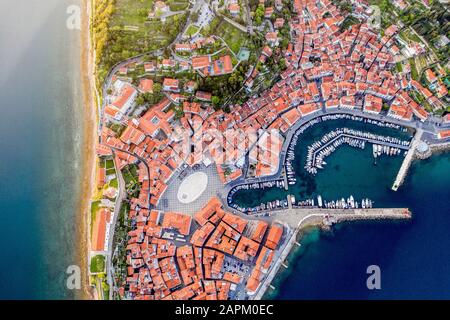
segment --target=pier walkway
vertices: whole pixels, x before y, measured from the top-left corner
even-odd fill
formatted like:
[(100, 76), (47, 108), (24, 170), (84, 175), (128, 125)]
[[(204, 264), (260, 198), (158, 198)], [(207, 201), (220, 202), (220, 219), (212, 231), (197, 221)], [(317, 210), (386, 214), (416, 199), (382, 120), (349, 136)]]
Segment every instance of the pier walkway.
[(349, 220), (380, 219), (401, 219), (410, 218), (411, 214), (407, 208), (385, 208), (355, 209), (338, 209), (316, 208), (294, 208), (292, 209), (280, 210), (276, 211), (270, 215), (272, 219), (280, 221), (286, 224), (293, 229), (297, 229), (309, 224), (321, 223), (327, 220), (338, 222)]
[(410, 166), (413, 159), (414, 154), (417, 147), (421, 141), (422, 133), (423, 135), (423, 130), (419, 128), (418, 128), (414, 137), (411, 143), (411, 146), (401, 166), (397, 176), (392, 187), (392, 190), (397, 191), (398, 189), (402, 184)]

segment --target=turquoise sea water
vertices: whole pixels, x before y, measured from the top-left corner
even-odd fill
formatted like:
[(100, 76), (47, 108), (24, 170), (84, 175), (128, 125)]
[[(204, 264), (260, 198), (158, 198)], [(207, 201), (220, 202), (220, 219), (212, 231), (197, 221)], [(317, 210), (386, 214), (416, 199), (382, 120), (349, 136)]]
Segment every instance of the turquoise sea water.
[[(274, 281), (275, 291), (270, 290), (264, 298), (291, 299), (357, 299), (450, 298), (450, 253), (447, 249), (450, 245), (450, 153), (437, 155), (427, 160), (414, 162), (403, 186), (396, 193), (390, 190), (403, 158), (383, 156), (379, 158), (375, 167), (370, 144), (365, 150), (342, 147), (326, 159), (328, 165), (306, 184), (302, 184), (304, 159), (301, 155), (306, 151), (306, 145), (330, 130), (331, 122), (325, 127), (321, 124), (305, 132), (303, 140), (297, 144), (296, 155), (296, 166), (299, 184), (288, 190), (299, 198), (320, 194), (326, 199), (336, 199), (353, 195), (357, 199), (368, 197), (374, 200), (377, 207), (409, 207), (413, 213), (413, 220), (406, 222), (365, 222), (347, 223), (335, 226), (331, 232), (324, 233), (315, 228), (311, 230), (301, 239), (302, 247), (291, 254), (289, 260), (290, 268), (279, 275)], [(253, 199), (243, 191), (238, 192), (235, 197), (240, 205), (252, 205), (271, 200), (284, 197), (285, 190), (276, 189), (260, 191)], [(380, 266), (382, 289), (373, 291), (366, 288), (366, 268), (374, 264)]]
[(82, 100), (80, 80), (80, 32), (68, 30), (66, 24), (68, 6), (80, 4), (80, 0), (2, 0), (0, 4), (0, 38), (1, 42), (0, 55), (0, 114), (0, 211), (2, 230), (0, 234), (0, 298), (18, 299), (47, 298), (66, 299), (74, 295), (65, 288), (65, 271), (68, 265), (75, 263), (74, 251), (76, 226), (75, 221), (76, 216), (75, 207), (79, 193), (81, 136), (82, 128)]
[(378, 159), (375, 167), (371, 144), (367, 144), (365, 150), (355, 149), (347, 145), (342, 145), (326, 159), (327, 164), (324, 170), (319, 170), (316, 176), (312, 176), (303, 169), (307, 152), (307, 147), (327, 133), (337, 128), (345, 127), (370, 132), (381, 135), (395, 137), (405, 140), (411, 139), (411, 134), (397, 129), (380, 127), (371, 124), (343, 119), (325, 121), (308, 128), (299, 138), (295, 151), (296, 156), (293, 165), (297, 178), (297, 184), (289, 186), (289, 191), (274, 187), (270, 189), (246, 190), (241, 190), (234, 195), (234, 200), (237, 204), (249, 207), (253, 207), (261, 203), (281, 199), (285, 199), (287, 194), (295, 195), (297, 201), (322, 195), (325, 200), (335, 200), (348, 197), (352, 194), (356, 200), (368, 197), (376, 202), (380, 200), (380, 194), (371, 190), (390, 189), (403, 159), (403, 156), (391, 156), (383, 155)]

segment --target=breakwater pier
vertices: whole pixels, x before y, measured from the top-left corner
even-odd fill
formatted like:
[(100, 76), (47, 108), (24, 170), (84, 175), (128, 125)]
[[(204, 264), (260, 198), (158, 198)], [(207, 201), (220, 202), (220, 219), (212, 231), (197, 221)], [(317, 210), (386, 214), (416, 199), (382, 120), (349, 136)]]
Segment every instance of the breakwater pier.
[(402, 184), (405, 178), (410, 166), (412, 161), (414, 158), (415, 151), (419, 144), (420, 144), (423, 131), (422, 129), (418, 128), (414, 137), (411, 143), (411, 146), (408, 151), (400, 168), (396, 178), (392, 187), (392, 190), (397, 191), (398, 189)]
[(250, 299), (255, 300), (261, 300), (268, 288), (275, 288), (271, 283), (282, 265), (289, 265), (284, 262), (295, 245), (296, 245), (299, 232), (308, 226), (315, 226), (329, 227), (331, 224), (348, 221), (367, 220), (408, 220), (413, 216), (408, 208), (388, 208), (366, 209), (352, 209), (348, 210), (340, 209), (323, 209), (317, 208), (305, 209), (292, 209), (280, 211), (273, 215), (273, 218), (284, 223), (284, 225), (289, 226), (290, 229), (281, 248), (277, 251), (275, 259), (277, 262), (268, 270), (267, 275), (255, 293)]

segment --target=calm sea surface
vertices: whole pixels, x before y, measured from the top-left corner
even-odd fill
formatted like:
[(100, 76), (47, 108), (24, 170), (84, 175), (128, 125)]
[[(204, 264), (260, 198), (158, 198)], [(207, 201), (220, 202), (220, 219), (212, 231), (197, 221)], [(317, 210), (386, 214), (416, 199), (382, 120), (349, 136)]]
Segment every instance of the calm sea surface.
[(65, 299), (73, 297), (73, 293), (65, 289), (65, 271), (67, 266), (75, 263), (74, 254), (76, 222), (75, 201), (79, 194), (82, 124), (82, 98), (80, 80), (80, 32), (68, 30), (66, 24), (68, 6), (81, 4), (79, 0), (0, 0), (0, 71), (0, 212), (2, 231), (0, 235), (0, 298), (19, 299), (46, 299), (50, 298)]

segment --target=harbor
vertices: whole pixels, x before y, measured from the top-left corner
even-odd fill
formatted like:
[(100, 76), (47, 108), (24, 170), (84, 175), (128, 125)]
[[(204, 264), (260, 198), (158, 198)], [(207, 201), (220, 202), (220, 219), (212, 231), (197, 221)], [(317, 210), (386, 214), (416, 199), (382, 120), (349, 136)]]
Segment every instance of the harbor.
[(368, 198), (364, 198), (359, 201), (355, 200), (352, 194), (346, 198), (342, 198), (334, 200), (324, 200), (322, 196), (320, 195), (317, 196), (317, 201), (313, 198), (314, 199), (309, 199), (295, 203), (295, 196), (291, 195), (287, 197), (291, 199), (292, 208), (303, 208), (308, 207), (324, 209), (344, 209), (373, 208), (374, 201), (373, 201)]
[[(287, 136), (285, 144), (281, 153), (281, 167), (277, 175), (250, 181), (246, 180), (237, 181), (230, 189), (227, 195), (227, 205), (232, 209), (240, 213), (254, 215), (265, 214), (269, 211), (278, 210), (284, 210), (291, 207), (300, 208), (320, 208), (318, 201), (319, 192), (313, 192), (315, 188), (314, 178), (320, 170), (328, 166), (334, 167), (336, 164), (327, 160), (342, 149), (349, 148), (361, 150), (365, 157), (370, 155), (373, 169), (377, 171), (376, 166), (378, 162), (389, 163), (391, 157), (396, 164), (410, 147), (412, 137), (410, 130), (397, 124), (346, 114), (329, 114), (313, 118), (292, 130)], [(321, 194), (330, 200), (322, 204), (323, 209), (351, 208), (350, 197), (354, 198), (354, 207), (373, 207), (374, 202), (367, 194), (355, 194), (350, 189), (347, 193), (331, 194)], [(371, 144), (372, 148), (367, 147)], [(256, 202), (257, 197), (260, 201)]]
[[(411, 219), (411, 212), (407, 209), (401, 209), (403, 203), (392, 197), (391, 186), (403, 163), (409, 158), (408, 154), (418, 146), (412, 136), (418, 137), (418, 131), (397, 125), (350, 115), (335, 114), (316, 117), (293, 129), (288, 135), (281, 156), (284, 164), (277, 175), (265, 178), (267, 182), (282, 177), (288, 190), (284, 190), (281, 184), (259, 185), (255, 188), (240, 187), (229, 193), (228, 205), (238, 211), (258, 218), (281, 222), (290, 227), (285, 242), (279, 253), (279, 262), (273, 269), (268, 271), (267, 278), (253, 299), (265, 298), (265, 293), (277, 296), (279, 291), (278, 273), (289, 274), (298, 271), (292, 261), (287, 260), (294, 248), (300, 248), (295, 244), (303, 241), (298, 238), (300, 230), (304, 230), (308, 226), (317, 226), (328, 231), (332, 225), (350, 221), (378, 221), (397, 220), (402, 221)], [(315, 142), (320, 142), (322, 148), (316, 148), (312, 158), (317, 159), (321, 150), (322, 161), (329, 163), (318, 163), (324, 168), (313, 175), (306, 170), (305, 163), (309, 151)], [(324, 149), (340, 139), (340, 143), (333, 151), (325, 156)], [(322, 140), (328, 133), (332, 133), (326, 139)], [(292, 167), (285, 166), (289, 161)], [(431, 149), (434, 143), (429, 143)], [(385, 209), (391, 206), (395, 209)], [(395, 226), (399, 224), (389, 224)]]
[(261, 203), (260, 206), (253, 208), (242, 207), (233, 202), (233, 196), (238, 192), (242, 190), (262, 190), (266, 189), (273, 188), (285, 189), (286, 183), (284, 179), (282, 180), (275, 180), (260, 182), (255, 182), (240, 184), (233, 187), (229, 192), (227, 198), (227, 205), (231, 208), (240, 212), (241, 213), (247, 213), (256, 212), (268, 209), (273, 210), (287, 208), (288, 204), (286, 200), (277, 200), (266, 203), (265, 204)]
[[(326, 164), (325, 158), (329, 156), (344, 144), (348, 145), (354, 148), (364, 149), (367, 143), (371, 143), (373, 146), (375, 162), (377, 157), (383, 154), (392, 156), (401, 154), (401, 151), (408, 151), (410, 144), (410, 140), (399, 138), (384, 134), (378, 134), (361, 129), (357, 130), (353, 128), (343, 127), (338, 127), (330, 131), (308, 144), (304, 168), (306, 172), (312, 175), (316, 175), (319, 169), (323, 169)], [(300, 137), (306, 131), (317, 124), (335, 120), (349, 120), (354, 123), (368, 124), (367, 129), (371, 127), (387, 128), (406, 133), (407, 129), (397, 124), (346, 114), (331, 114), (316, 118), (306, 123), (295, 131), (287, 148), (286, 155), (284, 163), (288, 185), (295, 185), (297, 181), (295, 170), (296, 148)]]
[[(323, 169), (323, 166), (327, 163), (323, 160), (330, 155), (340, 146), (345, 143), (355, 148), (364, 149), (367, 143), (365, 142), (372, 143), (374, 151), (374, 156), (375, 158), (379, 156), (383, 153), (391, 156), (400, 154), (402, 150), (408, 150), (410, 142), (405, 140), (401, 140), (393, 137), (379, 135), (347, 128), (339, 128), (324, 135), (319, 141), (315, 141), (312, 145), (308, 146), (308, 153), (305, 167), (306, 171), (314, 175), (317, 174), (317, 169)], [(292, 177), (294, 173), (291, 161), (295, 158), (294, 150), (290, 149), (287, 156), (286, 167), (288, 174), (291, 178), (289, 182), (295, 182)]]
[[(352, 194), (346, 198), (343, 197), (338, 199), (325, 201), (320, 194), (316, 198), (312, 198), (296, 201), (295, 195), (287, 195), (286, 199), (282, 199), (266, 202), (254, 207), (241, 207), (231, 201), (229, 197), (228, 202), (228, 206), (233, 209), (245, 214), (263, 214), (265, 213), (269, 215), (275, 211), (297, 208), (308, 208), (331, 209), (344, 209), (373, 208), (374, 203), (375, 202), (368, 198), (364, 198), (359, 201), (355, 200)], [(236, 189), (237, 191), (242, 189)]]

